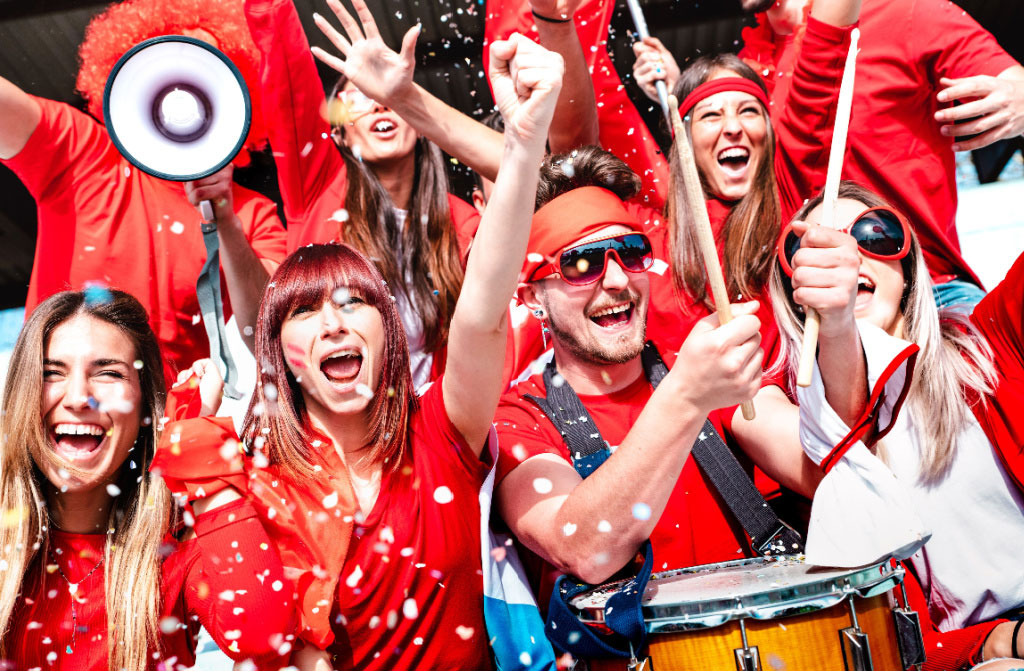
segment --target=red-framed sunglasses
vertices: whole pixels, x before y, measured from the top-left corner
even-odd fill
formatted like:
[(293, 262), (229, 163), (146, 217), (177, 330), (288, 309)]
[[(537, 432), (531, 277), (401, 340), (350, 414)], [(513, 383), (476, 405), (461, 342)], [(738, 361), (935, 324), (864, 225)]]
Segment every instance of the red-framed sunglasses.
[(638, 233), (616, 235), (589, 241), (573, 246), (564, 248), (558, 255), (557, 262), (552, 262), (535, 270), (527, 281), (534, 281), (555, 275), (560, 275), (563, 281), (571, 285), (581, 286), (591, 284), (602, 278), (605, 272), (608, 257), (613, 254), (621, 267), (627, 271), (634, 273), (644, 272), (652, 266), (654, 260), (652, 246), (646, 235)]
[[(856, 241), (860, 252), (872, 258), (891, 260), (900, 260), (908, 254), (910, 245), (910, 229), (907, 220), (894, 210), (883, 207), (874, 207), (866, 210), (858, 216), (850, 226), (842, 231), (850, 234)], [(793, 275), (792, 260), (793, 256), (800, 247), (800, 239), (789, 224), (780, 235), (777, 245), (777, 253), (781, 265), (788, 277)]]

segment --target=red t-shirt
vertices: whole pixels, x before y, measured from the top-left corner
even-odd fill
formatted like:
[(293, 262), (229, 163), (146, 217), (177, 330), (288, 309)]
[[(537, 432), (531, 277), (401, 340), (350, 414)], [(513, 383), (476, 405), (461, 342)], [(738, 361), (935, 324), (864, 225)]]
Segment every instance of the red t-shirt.
[[(357, 513), (347, 554), (337, 585), (331, 616), (334, 641), (328, 648), (335, 669), (492, 669), (483, 613), (479, 489), (489, 469), (472, 451), (447, 416), (439, 382), (432, 385), (420, 399), (421, 407), (412, 417), (410, 442), (402, 465), (396, 472), (384, 471), (379, 495), (371, 512), (361, 522)], [(346, 468), (331, 448), (322, 451), (328, 473)]]
[[(854, 97), (843, 176), (875, 191), (908, 217), (919, 236), (932, 278), (943, 280), (952, 275), (980, 283), (961, 257), (955, 222), (957, 199), (952, 139), (942, 135), (933, 114), (941, 107), (936, 98), (941, 77), (957, 78), (978, 75), (996, 75), (1016, 64), (989, 33), (980, 27), (961, 7), (946, 0), (865, 0), (860, 14), (861, 32)], [(807, 38), (800, 29), (795, 35), (777, 38), (762, 14), (759, 26), (744, 30), (745, 46), (739, 56), (759, 61), (770, 74), (765, 80), (772, 89), (773, 119), (785, 110), (793, 85), (793, 65)]]
[[(6, 162), (36, 199), (39, 219), (34, 262), (26, 304), (27, 312), (52, 294), (69, 289), (78, 290), (93, 280), (132, 293), (146, 308), (170, 372), (184, 369), (197, 359), (209, 356), (209, 345), (201, 319), (195, 286), (206, 256), (200, 228), (201, 216), (185, 197), (183, 184), (161, 180), (139, 171), (118, 153), (102, 125), (66, 104), (35, 97), (43, 116), (22, 151)], [(271, 200), (235, 184), (233, 192), (234, 204), (246, 237), (258, 257), (280, 263), (285, 256), (285, 233)], [(225, 310), (230, 314), (226, 291)]]
[[(698, 467), (695, 459), (689, 458), (685, 464), (663, 513), (650, 537), (653, 546), (656, 571), (735, 559), (750, 555), (749, 545), (740, 524), (734, 520), (720, 497)], [(542, 397), (546, 396), (542, 375), (538, 374), (519, 384), (501, 399), (495, 418), (500, 447), (496, 487), (500, 487), (503, 479), (523, 461), (538, 454), (553, 454), (571, 464), (569, 450), (557, 429), (535, 403), (524, 397), (528, 394)], [(644, 376), (626, 387), (608, 395), (583, 395), (579, 396), (605, 441), (614, 447), (621, 444), (654, 391)], [(527, 551), (523, 559), (540, 600), (546, 604), (557, 571)], [(713, 411), (708, 418), (723, 437), (727, 440), (722, 411)], [(671, 366), (676, 356), (670, 353), (662, 353), (667, 365)], [(744, 454), (737, 452), (738, 458), (750, 468)]]
[[(196, 537), (180, 545), (168, 536), (167, 541), (174, 550), (162, 565), (161, 590), (162, 594), (161, 623), (166, 626), (176, 621), (188, 625), (162, 634), (162, 659), (172, 669), (186, 669), (194, 663), (195, 638), (200, 625), (205, 626), (220, 648), (235, 660), (255, 659), (260, 668), (277, 668), (283, 661), (275, 653), (294, 630), (294, 608), (279, 559), (249, 502), (238, 501), (211, 511), (195, 520)], [(105, 562), (97, 567), (104, 554), (106, 534), (77, 534), (51, 529), (51, 556), (38, 556), (24, 579), (25, 590), (16, 604), (6, 643), (9, 658), (17, 669), (72, 668), (85, 671), (108, 671), (107, 619), (104, 578)], [(74, 597), (61, 571), (67, 579), (80, 582)], [(149, 668), (158, 668), (157, 660), (152, 660)], [(221, 598), (228, 591), (234, 598)], [(55, 562), (60, 571), (49, 569)], [(72, 627), (79, 627), (72, 638)]]

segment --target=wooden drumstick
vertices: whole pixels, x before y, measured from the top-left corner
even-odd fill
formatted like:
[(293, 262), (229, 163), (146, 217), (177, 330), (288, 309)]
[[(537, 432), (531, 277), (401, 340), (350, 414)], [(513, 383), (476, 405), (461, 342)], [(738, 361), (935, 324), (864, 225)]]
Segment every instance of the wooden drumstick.
[[(843, 74), (838, 101), (836, 118), (831, 145), (822, 205), (821, 225), (830, 228), (834, 228), (835, 210), (845, 151), (852, 104), (857, 47), (859, 39), (859, 29), (855, 28), (851, 34), (851, 42)], [(806, 313), (802, 346), (797, 377), (797, 386), (808, 387), (811, 383), (821, 317), (813, 308), (808, 308)]]
[[(675, 138), (675, 142), (682, 170), (682, 177), (687, 206), (696, 225), (696, 232), (705, 264), (713, 300), (720, 324), (725, 324), (732, 320), (731, 306), (708, 214), (705, 200), (691, 146), (678, 110), (679, 105), (675, 95), (670, 95), (667, 100)], [(747, 421), (755, 419), (755, 410), (752, 401), (747, 400), (741, 406), (743, 416)]]

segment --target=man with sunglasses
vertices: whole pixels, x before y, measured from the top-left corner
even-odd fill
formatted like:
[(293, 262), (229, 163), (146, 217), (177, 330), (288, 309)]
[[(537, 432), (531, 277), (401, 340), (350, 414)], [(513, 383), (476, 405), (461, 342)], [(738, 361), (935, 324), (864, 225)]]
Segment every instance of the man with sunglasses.
[[(735, 320), (721, 327), (714, 315), (697, 322), (678, 353), (661, 352), (670, 369), (654, 390), (645, 365), (658, 351), (644, 341), (650, 289), (647, 273), (655, 261), (649, 240), (632, 212), (612, 190), (592, 185), (551, 193), (535, 214), (518, 296), (550, 329), (555, 360), (544, 370), (518, 385), (504, 397), (495, 418), (501, 446), (496, 491), (501, 513), (514, 534), (536, 556), (523, 557), (543, 602), (557, 572), (567, 572), (589, 582), (602, 582), (628, 563), (646, 539), (652, 538), (656, 569), (733, 559), (749, 549), (744, 536), (689, 455), (707, 417), (721, 433), (725, 411), (752, 397), (760, 386), (762, 358), (756, 302), (735, 306)], [(582, 479), (575, 437), (584, 437), (613, 452)], [(560, 395), (569, 390), (581, 405), (566, 422), (550, 419), (554, 390)]]

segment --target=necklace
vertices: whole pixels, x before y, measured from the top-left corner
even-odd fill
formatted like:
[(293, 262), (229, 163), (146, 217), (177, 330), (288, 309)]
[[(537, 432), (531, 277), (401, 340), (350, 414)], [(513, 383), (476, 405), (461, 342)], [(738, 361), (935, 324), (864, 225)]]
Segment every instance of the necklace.
[(105, 558), (101, 556), (98, 562), (77, 582), (72, 582), (65, 574), (53, 554), (52, 549), (48, 548), (48, 553), (60, 576), (67, 583), (69, 593), (71, 596), (71, 612), (73, 624), (72, 631), (72, 640), (70, 645), (66, 649), (66, 653), (70, 654), (74, 652), (78, 627), (77, 621), (76, 596), (80, 585), (92, 575), (102, 564)]

